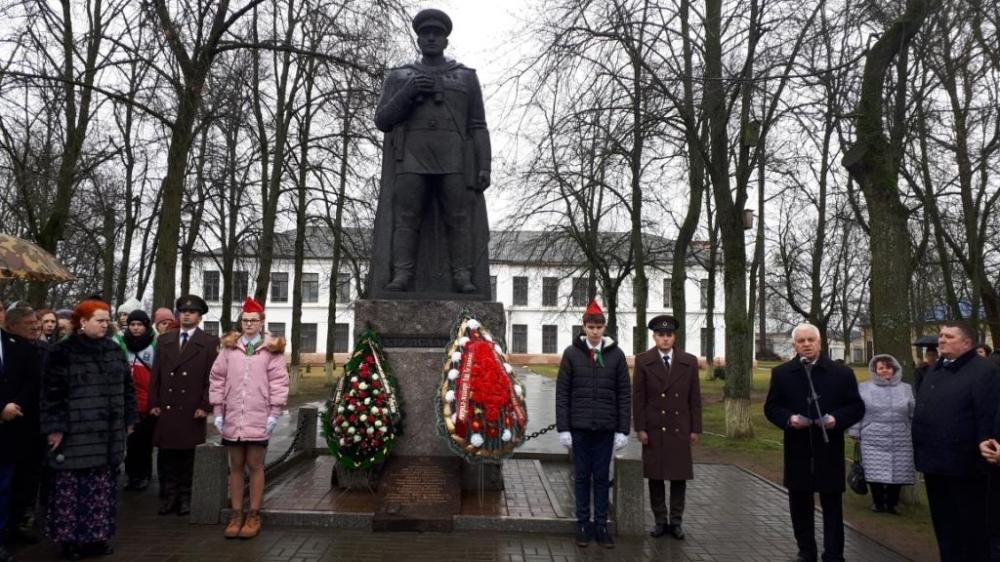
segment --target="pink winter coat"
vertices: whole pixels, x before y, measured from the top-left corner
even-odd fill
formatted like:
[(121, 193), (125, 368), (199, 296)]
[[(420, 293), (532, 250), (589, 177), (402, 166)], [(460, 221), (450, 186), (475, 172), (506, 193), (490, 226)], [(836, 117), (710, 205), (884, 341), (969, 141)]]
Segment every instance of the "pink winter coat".
[(255, 349), (253, 356), (248, 356), (239, 334), (233, 332), (222, 339), (222, 349), (213, 365), (210, 376), (209, 398), (216, 416), (223, 416), (224, 421), (222, 437), (227, 440), (260, 441), (270, 439), (266, 429), (267, 418), (280, 416), (286, 403), (289, 389), (289, 379), (284, 354), (285, 340), (265, 335), (262, 344)]

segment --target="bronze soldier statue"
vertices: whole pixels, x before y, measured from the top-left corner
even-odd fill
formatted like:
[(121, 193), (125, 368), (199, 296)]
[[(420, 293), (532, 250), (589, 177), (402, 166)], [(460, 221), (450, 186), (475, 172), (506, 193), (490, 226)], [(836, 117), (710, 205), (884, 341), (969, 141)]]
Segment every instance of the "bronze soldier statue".
[[(385, 133), (382, 187), (376, 224), (376, 256), (383, 257), (379, 250), (388, 250), (390, 270), (375, 268), (373, 283), (376, 292), (433, 291), (471, 295), (488, 289), (488, 258), (485, 254), (488, 231), (482, 192), (490, 185), (491, 149), (480, 85), (475, 71), (444, 56), (452, 26), (449, 16), (440, 10), (426, 9), (415, 15), (412, 24), (422, 56), (418, 62), (389, 70), (375, 115), (375, 125)], [(421, 268), (446, 270), (417, 275)], [(429, 236), (437, 236), (433, 242), (421, 242)], [(391, 224), (391, 236), (387, 231), (387, 224)]]

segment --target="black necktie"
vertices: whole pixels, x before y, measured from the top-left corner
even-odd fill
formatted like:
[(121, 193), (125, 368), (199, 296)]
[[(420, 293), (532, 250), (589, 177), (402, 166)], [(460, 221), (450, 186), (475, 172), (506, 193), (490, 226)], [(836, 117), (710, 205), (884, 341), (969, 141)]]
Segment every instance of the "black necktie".
[(182, 332), (181, 335), (181, 349), (183, 349), (187, 342), (188, 338), (188, 333), (186, 332)]
[(668, 355), (664, 355), (663, 358), (664, 364), (667, 370), (669, 371), (670, 367), (670, 356)]

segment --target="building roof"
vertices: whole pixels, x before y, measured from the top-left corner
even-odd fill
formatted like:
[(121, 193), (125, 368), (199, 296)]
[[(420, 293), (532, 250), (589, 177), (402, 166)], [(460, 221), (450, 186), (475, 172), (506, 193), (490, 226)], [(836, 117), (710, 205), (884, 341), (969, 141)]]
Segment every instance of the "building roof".
[[(557, 231), (510, 230), (506, 231), (490, 231), (490, 259), (492, 263), (543, 265), (579, 265), (587, 261), (579, 243)], [(333, 229), (325, 226), (309, 226), (306, 231), (305, 242), (305, 259), (332, 259)], [(372, 229), (348, 228), (344, 230), (342, 242), (344, 257), (358, 259), (371, 255)], [(629, 257), (629, 232), (606, 232), (599, 234), (598, 246), (603, 256), (617, 256), (624, 261)], [(649, 261), (655, 264), (669, 263), (672, 258), (674, 241), (657, 235), (644, 234), (643, 239)], [(294, 259), (295, 230), (288, 230), (276, 234), (273, 240), (274, 259)], [(689, 265), (705, 265), (708, 261), (708, 242), (693, 241), (687, 257)], [(240, 246), (239, 256), (249, 258), (257, 254), (257, 240)], [(200, 255), (222, 255), (222, 247), (217, 247)], [(721, 254), (718, 261), (721, 267)]]

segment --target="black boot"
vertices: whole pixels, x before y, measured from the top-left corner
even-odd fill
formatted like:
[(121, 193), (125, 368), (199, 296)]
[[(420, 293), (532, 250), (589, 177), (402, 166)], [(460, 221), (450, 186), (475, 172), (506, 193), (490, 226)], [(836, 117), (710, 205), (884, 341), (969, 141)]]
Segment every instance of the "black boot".
[(577, 524), (576, 541), (577, 546), (583, 548), (587, 547), (592, 539), (592, 533), (591, 524), (587, 523), (582, 524)]
[(61, 543), (61, 553), (63, 560), (74, 561), (82, 560), (84, 558), (84, 554), (79, 544), (75, 543), (67, 543)]
[(606, 524), (601, 525), (597, 525), (595, 530), (596, 540), (599, 545), (605, 548), (610, 549), (615, 548), (615, 543)]
[(413, 281), (414, 275), (412, 270), (399, 269), (395, 269), (391, 281), (385, 286), (385, 290), (396, 292), (407, 291), (410, 287)]

